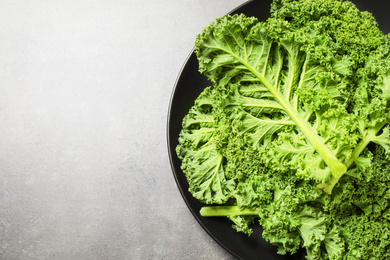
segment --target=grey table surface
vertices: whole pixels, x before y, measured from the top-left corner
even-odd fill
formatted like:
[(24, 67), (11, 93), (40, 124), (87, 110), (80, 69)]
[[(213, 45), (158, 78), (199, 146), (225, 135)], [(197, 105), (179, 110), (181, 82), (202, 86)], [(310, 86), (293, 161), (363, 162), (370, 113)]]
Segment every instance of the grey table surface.
[(148, 0), (60, 0), (20, 1), (0, 0), (0, 235), (0, 259), (235, 259), (210, 238), (193, 217), (182, 199), (171, 172), (166, 145), (166, 123), (169, 102), (176, 78), (185, 60), (193, 47), (196, 34), (216, 18), (245, 2), (244, 0)]

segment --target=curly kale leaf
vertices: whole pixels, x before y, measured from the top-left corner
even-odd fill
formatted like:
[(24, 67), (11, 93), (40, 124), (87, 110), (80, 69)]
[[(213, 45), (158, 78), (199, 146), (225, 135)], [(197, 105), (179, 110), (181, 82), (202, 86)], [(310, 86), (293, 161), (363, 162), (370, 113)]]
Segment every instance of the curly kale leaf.
[(235, 187), (234, 181), (230, 180), (225, 177), (224, 162), (224, 156), (217, 150), (217, 145), (220, 135), (213, 116), (211, 115), (212, 109), (212, 103), (211, 98), (212, 92), (208, 87), (198, 98), (195, 104), (183, 120), (183, 129), (180, 134), (179, 145), (176, 149), (179, 158), (182, 159), (182, 169), (186, 176), (189, 183), (189, 190), (194, 197), (205, 203), (224, 203), (230, 198)]
[[(344, 105), (342, 93), (338, 91), (337, 78), (331, 78), (333, 74), (311, 59), (310, 55), (300, 50), (301, 45), (292, 41), (277, 41), (268, 36), (273, 30), (253, 18), (248, 18), (243, 15), (223, 16), (206, 28), (197, 38), (196, 47), (200, 71), (212, 80), (216, 89), (230, 89), (225, 100), (220, 103), (224, 110), (228, 111), (242, 123), (236, 125), (237, 133), (246, 135), (247, 141), (261, 149), (266, 148), (279, 155), (275, 164), (285, 164), (296, 169), (303, 178), (317, 180), (326, 192), (331, 193), (332, 188), (347, 169), (343, 162), (350, 156), (359, 138), (355, 116), (348, 113)], [(271, 142), (283, 137), (283, 141)]]
[(390, 132), (388, 126), (390, 122), (390, 35), (387, 34), (385, 43), (379, 47), (369, 55), (366, 65), (358, 70), (358, 78), (357, 87), (353, 99), (353, 111), (359, 118), (359, 128), (362, 138), (355, 150), (348, 161), (346, 161), (346, 165), (349, 166), (356, 161), (358, 157), (364, 150), (368, 143), (373, 142), (383, 147), (387, 153), (390, 153)]
[(325, 66), (334, 67), (339, 72), (344, 75), (352, 73), (351, 68), (349, 68), (345, 71), (337, 69), (334, 62), (343, 60), (349, 62), (353, 70), (365, 63), (369, 54), (383, 44), (384, 40), (384, 34), (380, 29), (375, 18), (371, 13), (360, 11), (351, 1), (329, 0), (318, 0), (314, 1), (302, 0), (274, 0), (271, 6), (271, 18), (269, 22), (281, 29), (277, 31), (279, 35), (276, 37), (294, 37), (294, 40), (301, 43), (306, 52), (310, 53)]

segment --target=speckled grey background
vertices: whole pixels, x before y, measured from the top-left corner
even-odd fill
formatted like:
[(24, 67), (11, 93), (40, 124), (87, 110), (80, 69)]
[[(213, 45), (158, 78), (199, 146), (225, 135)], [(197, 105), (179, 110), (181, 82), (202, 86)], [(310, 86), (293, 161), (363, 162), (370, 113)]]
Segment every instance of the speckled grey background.
[(169, 163), (166, 145), (166, 120), (170, 96), (177, 76), (183, 63), (193, 46), (196, 34), (212, 21), (245, 1), (241, 0), (169, 0), (165, 1), (111, 0), (51, 0), (29, 1), (0, 0), (0, 259), (234, 259), (210, 238), (195, 220), (186, 206), (176, 186)]

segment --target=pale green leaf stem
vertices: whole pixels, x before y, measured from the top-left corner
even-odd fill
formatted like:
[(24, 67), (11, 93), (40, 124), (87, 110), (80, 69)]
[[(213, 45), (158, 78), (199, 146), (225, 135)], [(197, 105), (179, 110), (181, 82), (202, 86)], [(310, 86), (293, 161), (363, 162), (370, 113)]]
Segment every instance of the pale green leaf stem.
[(380, 123), (375, 127), (368, 130), (366, 135), (365, 136), (359, 143), (352, 153), (352, 154), (348, 160), (346, 161), (345, 165), (349, 168), (355, 161), (363, 151), (369, 143), (373, 141), (379, 131), (383, 128), (386, 123)]
[(238, 206), (205, 206), (207, 207), (202, 207), (200, 211), (201, 216), (206, 217), (211, 217), (232, 216), (238, 216), (253, 215), (257, 215), (258, 213), (258, 209), (253, 209), (244, 208), (246, 209), (241, 209), (240, 210)]

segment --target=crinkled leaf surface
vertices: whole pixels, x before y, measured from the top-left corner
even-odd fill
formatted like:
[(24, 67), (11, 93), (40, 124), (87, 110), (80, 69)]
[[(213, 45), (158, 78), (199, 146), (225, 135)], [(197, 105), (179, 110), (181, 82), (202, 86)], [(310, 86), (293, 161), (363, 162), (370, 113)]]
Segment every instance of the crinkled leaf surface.
[[(356, 144), (357, 140), (354, 127), (347, 128), (353, 124), (354, 117), (347, 113), (343, 105), (343, 97), (337, 90), (337, 82), (325, 77), (328, 72), (300, 50), (300, 45), (291, 41), (285, 41), (277, 42), (269, 36), (269, 28), (255, 19), (237, 15), (222, 17), (208, 27), (197, 37), (196, 48), (201, 71), (213, 81), (217, 89), (230, 89), (230, 93), (222, 104), (225, 110), (233, 109), (232, 116), (239, 118), (241, 123), (236, 126), (238, 133), (246, 135), (248, 141), (254, 146), (272, 149), (279, 155), (277, 164), (284, 163), (298, 170), (299, 174), (308, 179), (315, 179), (324, 185), (324, 189), (330, 193), (334, 184), (326, 189), (332, 178), (338, 179), (347, 169), (343, 162)], [(283, 131), (283, 141), (270, 142), (277, 139)], [(341, 143), (334, 140), (340, 137), (344, 138)], [(302, 150), (308, 151), (302, 154)]]
[(225, 178), (224, 161), (223, 155), (217, 150), (215, 140), (218, 134), (213, 116), (211, 114), (211, 98), (212, 92), (208, 87), (198, 98), (195, 104), (183, 120), (183, 131), (181, 131), (179, 141), (180, 145), (176, 149), (178, 155), (182, 160), (182, 168), (186, 176), (189, 183), (189, 189), (193, 196), (199, 200), (206, 203), (224, 203), (232, 196), (232, 192), (235, 186), (234, 182)]

